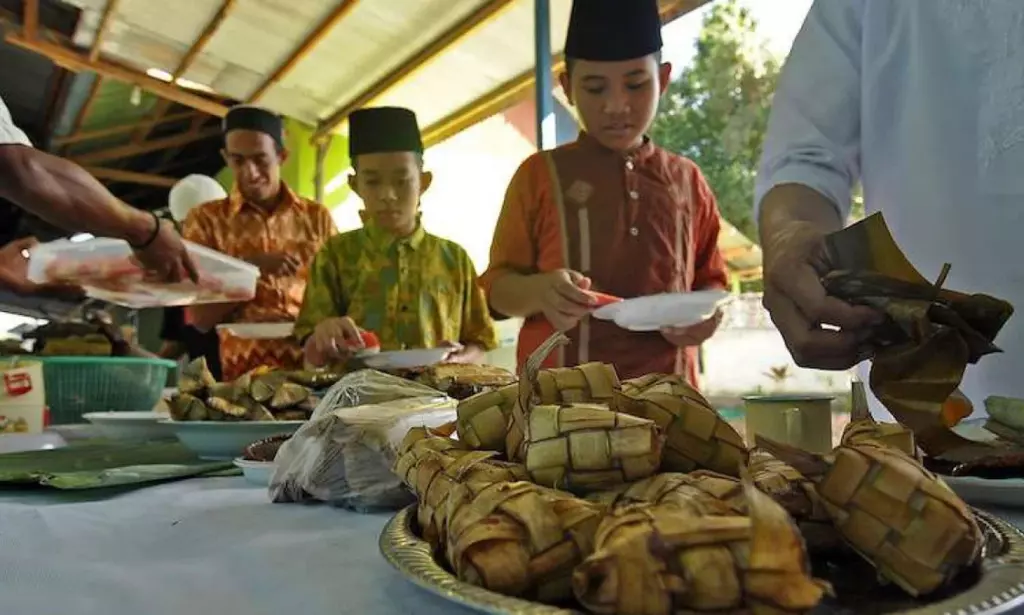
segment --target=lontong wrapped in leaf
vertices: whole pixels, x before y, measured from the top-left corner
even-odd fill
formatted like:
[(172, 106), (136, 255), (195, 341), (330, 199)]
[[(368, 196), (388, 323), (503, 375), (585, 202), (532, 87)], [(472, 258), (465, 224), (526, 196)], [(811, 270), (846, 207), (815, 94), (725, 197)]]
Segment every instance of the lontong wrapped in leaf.
[[(514, 383), (495, 390), (482, 392), (462, 401), (457, 408), (459, 437), (473, 448), (488, 450), (505, 450), (512, 416), (512, 408), (519, 395), (519, 385)], [(604, 403), (610, 402), (614, 393), (618, 391), (620, 385), (617, 374), (611, 365), (599, 363), (589, 363), (575, 367), (544, 369), (538, 372), (534, 392), (537, 404)], [(522, 435), (518, 430), (514, 438), (521, 439)]]
[(874, 393), (899, 422), (913, 431), (921, 448), (930, 455), (938, 457), (961, 447), (980, 448), (950, 430), (969, 411), (969, 405), (948, 402), (959, 386), (968, 363), (976, 363), (983, 355), (1000, 351), (994, 344), (995, 337), (1014, 311), (1010, 303), (985, 295), (968, 295), (941, 288), (949, 271), (948, 265), (935, 283), (931, 283), (918, 272), (899, 249), (880, 214), (875, 214), (856, 224), (830, 235), (826, 240), (827, 259), (834, 270), (823, 279), (827, 293), (850, 302), (874, 307), (888, 315), (888, 322), (877, 329), (870, 342), (875, 348), (869, 383)]
[(836, 528), (849, 545), (877, 569), (882, 577), (891, 581), (913, 596), (925, 595), (937, 590), (975, 562), (980, 554), (983, 538), (980, 528), (966, 504), (936, 476), (911, 457), (896, 449), (869, 442), (839, 446), (831, 455), (821, 456), (758, 437), (758, 444), (792, 465), (816, 483), (816, 490)]
[(216, 380), (208, 368), (205, 357), (199, 357), (191, 362), (183, 368), (181, 376), (178, 383), (178, 388), (181, 393), (187, 394), (202, 398), (206, 395), (207, 390), (217, 384)]
[(612, 409), (653, 421), (667, 437), (660, 470), (668, 472), (688, 472), (698, 469), (707, 469), (732, 476), (738, 476), (739, 468), (746, 463), (747, 449), (743, 439), (729, 423), (725, 421), (703, 396), (684, 381), (682, 377), (660, 375), (652, 377), (647, 376), (637, 381), (627, 381), (621, 392), (616, 394)]
[(826, 583), (813, 579), (802, 539), (788, 515), (778, 504), (747, 481), (743, 486), (750, 516), (696, 516), (682, 513), (677, 507), (640, 504), (615, 510), (601, 522), (595, 541), (595, 552), (577, 568), (572, 582), (576, 598), (591, 611), (603, 615), (663, 615), (698, 612), (747, 612), (759, 615), (809, 612), (830, 589)]
[(506, 482), (487, 484), (468, 482), (453, 486), (447, 501), (448, 543), (448, 559), (458, 579), (504, 594), (548, 602), (565, 600), (572, 596), (572, 577), (574, 568), (593, 551), (594, 536), (604, 511), (596, 504), (527, 482)]
[(557, 333), (537, 349), (529, 358), (520, 383), (520, 395), (513, 408), (513, 424), (517, 429), (510, 429), (508, 455), (510, 459), (524, 463), (533, 481), (543, 486), (563, 489), (577, 493), (587, 493), (610, 488), (650, 476), (656, 472), (661, 460), (662, 439), (656, 425), (651, 421), (612, 411), (608, 407), (595, 404), (537, 405), (533, 395), (540, 365), (547, 354), (557, 345), (568, 340), (563, 334)]

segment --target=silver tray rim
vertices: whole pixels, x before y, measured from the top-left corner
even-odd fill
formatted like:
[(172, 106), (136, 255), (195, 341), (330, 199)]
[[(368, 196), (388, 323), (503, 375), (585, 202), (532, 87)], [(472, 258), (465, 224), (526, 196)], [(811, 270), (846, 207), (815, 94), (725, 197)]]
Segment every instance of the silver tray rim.
[[(430, 545), (416, 535), (413, 528), (417, 507), (413, 504), (399, 511), (387, 522), (379, 538), (379, 549), (385, 560), (412, 583), (450, 602), (490, 615), (580, 615), (580, 611), (559, 608), (500, 594), (459, 580), (435, 560)], [(984, 557), (981, 563), (981, 578), (975, 586), (946, 600), (893, 615), (1002, 615), (1024, 605), (1024, 532), (989, 512), (973, 509), (975, 516), (987, 534), (994, 534), (1003, 540), (1005, 548), (1001, 554)]]

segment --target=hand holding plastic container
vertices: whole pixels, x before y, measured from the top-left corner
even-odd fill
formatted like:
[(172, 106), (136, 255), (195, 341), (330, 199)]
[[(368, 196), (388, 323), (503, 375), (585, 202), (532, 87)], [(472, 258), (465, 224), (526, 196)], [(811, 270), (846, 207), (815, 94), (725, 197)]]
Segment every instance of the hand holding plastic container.
[(260, 270), (253, 265), (188, 241), (184, 242), (199, 271), (200, 278), (198, 283), (186, 281), (171, 284), (158, 281), (138, 264), (128, 243), (119, 239), (98, 238), (80, 242), (61, 240), (36, 245), (29, 251), (28, 280), (38, 283), (72, 283), (84, 288), (88, 296), (111, 303), (135, 309), (186, 305), (248, 301), (254, 297)]

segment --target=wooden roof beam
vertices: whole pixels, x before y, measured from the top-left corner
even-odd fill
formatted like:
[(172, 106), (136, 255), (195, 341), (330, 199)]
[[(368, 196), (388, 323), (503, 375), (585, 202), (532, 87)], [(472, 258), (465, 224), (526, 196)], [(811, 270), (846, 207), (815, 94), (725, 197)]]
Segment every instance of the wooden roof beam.
[(220, 127), (209, 129), (175, 135), (170, 137), (148, 141), (138, 144), (127, 144), (93, 152), (89, 152), (74, 158), (75, 162), (85, 166), (107, 161), (131, 157), (142, 154), (181, 146), (196, 141), (220, 135)]
[(32, 41), (38, 38), (39, 28), (39, 0), (24, 0), (23, 13), (23, 28), (24, 36)]
[(336, 7), (328, 14), (282, 64), (249, 95), (247, 102), (251, 104), (258, 102), (274, 85), (278, 83), (300, 63), (322, 40), (356, 5), (358, 0), (340, 0)]
[(146, 173), (140, 173), (118, 169), (114, 169), (102, 167), (84, 167), (88, 172), (98, 179), (117, 182), (121, 182), (168, 188), (172, 187), (178, 180), (174, 178), (165, 176)]
[[(422, 131), (425, 148), (437, 144), (525, 99), (532, 94), (535, 83), (534, 69), (530, 68), (476, 100), (468, 104), (429, 126)], [(659, 11), (664, 25), (706, 4), (711, 0), (678, 0), (674, 2), (662, 5)], [(557, 73), (565, 69), (564, 54), (558, 54), (552, 58), (552, 71)]]
[(100, 19), (88, 57), (90, 62), (96, 62), (100, 57), (103, 42), (113, 22), (113, 17), (117, 10), (121, 0), (108, 0)]
[[(196, 39), (182, 58), (173, 72), (171, 82), (173, 83), (184, 75), (191, 67), (202, 51), (207, 45), (228, 17), (236, 4), (238, 0), (224, 0), (218, 10), (213, 17), (207, 24), (200, 36)], [(153, 120), (157, 120), (165, 116), (173, 103), (166, 99), (161, 99), (149, 117)], [(147, 127), (143, 127), (133, 135), (132, 141), (136, 143), (146, 140), (154, 128), (155, 124)]]
[(82, 142), (104, 138), (134, 131), (140, 128), (189, 119), (195, 116), (196, 112), (191, 110), (164, 116), (158, 119), (149, 118), (126, 124), (112, 126), (104, 128), (75, 133), (67, 136), (53, 139), (53, 146), (64, 146)]
[(104, 60), (91, 61), (80, 53), (62, 45), (40, 40), (29, 40), (21, 34), (9, 33), (4, 39), (10, 44), (46, 57), (62, 68), (76, 72), (85, 71), (93, 71), (99, 76), (125, 82), (157, 96), (215, 116), (222, 117), (227, 113), (228, 107), (222, 104), (172, 84), (156, 79), (130, 68)]
[(353, 112), (361, 108), (415, 73), (434, 59), (490, 22), (515, 3), (514, 0), (490, 0), (432, 41), (425, 47), (333, 113), (319, 125), (312, 138), (314, 143), (325, 138)]

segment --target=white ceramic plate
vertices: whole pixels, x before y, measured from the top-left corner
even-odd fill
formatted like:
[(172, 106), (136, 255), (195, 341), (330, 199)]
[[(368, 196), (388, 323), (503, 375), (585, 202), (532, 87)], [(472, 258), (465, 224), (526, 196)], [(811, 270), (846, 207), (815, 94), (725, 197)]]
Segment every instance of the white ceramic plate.
[(290, 337), (294, 330), (294, 323), (287, 322), (285, 323), (234, 323), (218, 325), (217, 330), (223, 330), (233, 336), (245, 339), (254, 339), (258, 340), (267, 339), (280, 339)]
[(634, 331), (655, 331), (665, 327), (684, 327), (699, 323), (714, 314), (714, 311), (732, 299), (731, 292), (714, 290), (683, 293), (668, 293), (628, 299), (602, 307), (593, 312), (593, 316), (598, 319), (615, 322), (620, 327)]
[[(1024, 508), (1024, 479), (988, 479), (973, 477), (959, 477), (941, 476), (945, 483), (965, 501), (971, 504), (1000, 506), (1015, 508)], [(983, 428), (986, 418), (966, 420), (954, 427), (954, 431), (965, 438), (978, 441), (994, 440), (996, 436)]]
[(259, 440), (281, 434), (294, 434), (305, 421), (247, 421), (231, 422), (209, 421), (183, 421), (165, 420), (160, 424), (169, 425), (182, 444), (199, 455), (202, 459), (215, 460), (232, 460), (241, 455), (246, 446)]
[(269, 486), (275, 467), (274, 462), (267, 462), (247, 460), (242, 458), (235, 458), (233, 461), (234, 465), (243, 470), (243, 475), (247, 482), (264, 487)]
[(28, 434), (20, 433), (0, 434), (0, 454), (57, 449), (67, 446), (65, 439), (58, 433), (45, 433)]
[(362, 358), (367, 367), (380, 370), (393, 369), (408, 369), (422, 367), (428, 367), (443, 362), (454, 350), (450, 348), (435, 348), (433, 349), (423, 349), (381, 352), (373, 355), (368, 355)]
[(175, 437), (174, 430), (161, 422), (168, 418), (166, 414), (155, 412), (143, 412), (96, 412), (83, 414), (83, 418), (94, 425), (103, 437), (120, 440), (151, 440)]

